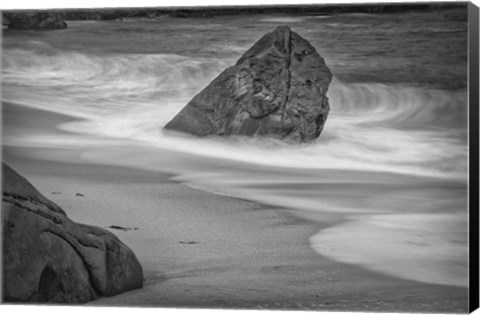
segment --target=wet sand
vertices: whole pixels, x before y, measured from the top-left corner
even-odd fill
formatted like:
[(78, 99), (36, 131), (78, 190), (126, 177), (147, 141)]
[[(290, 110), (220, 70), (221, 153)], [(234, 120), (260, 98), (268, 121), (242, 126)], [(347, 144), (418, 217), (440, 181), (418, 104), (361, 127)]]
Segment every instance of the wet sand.
[[(145, 278), (144, 288), (109, 298), (103, 298), (90, 303), (94, 305), (152, 306), (169, 307), (303, 309), (356, 311), (411, 312), (466, 312), (467, 288), (428, 284), (387, 276), (352, 265), (336, 262), (319, 255), (309, 245), (309, 238), (320, 230), (342, 222), (342, 217), (323, 216), (210, 193), (192, 188), (172, 179), (172, 174), (146, 171), (124, 167), (86, 163), (81, 157), (84, 152), (75, 148), (35, 148), (24, 144), (20, 147), (7, 143), (3, 148), (5, 161), (34, 184), (44, 195), (60, 205), (74, 221), (106, 227), (114, 225), (132, 229), (123, 230), (110, 229), (135, 252), (144, 268)], [(12, 114), (4, 110), (4, 118), (15, 116), (17, 121), (5, 121), (6, 125), (24, 120), (34, 120), (40, 126), (24, 133), (61, 132), (53, 128), (67, 117), (24, 108)], [(61, 151), (64, 162), (47, 160), (56, 150)]]

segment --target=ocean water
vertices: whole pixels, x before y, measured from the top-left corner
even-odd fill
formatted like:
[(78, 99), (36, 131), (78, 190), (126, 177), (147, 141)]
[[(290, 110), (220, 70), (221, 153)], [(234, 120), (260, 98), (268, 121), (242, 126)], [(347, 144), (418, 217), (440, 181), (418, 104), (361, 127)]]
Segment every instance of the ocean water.
[[(467, 126), (467, 13), (466, 8), (440, 11), (393, 14), (345, 14), (329, 16), (297, 15), (245, 15), (209, 18), (183, 18), (129, 19), (114, 21), (70, 21), (68, 29), (48, 32), (30, 31), (4, 31), (2, 58), (2, 101), (73, 116), (80, 120), (54, 126), (65, 133), (26, 132), (28, 126), (5, 127), (3, 141), (5, 145), (44, 148), (47, 154), (41, 157), (56, 160), (65, 158), (47, 150), (66, 147), (80, 150), (85, 160), (123, 164), (147, 169), (173, 172), (178, 180), (198, 188), (232, 195), (299, 210), (343, 216), (344, 222), (320, 231), (309, 239), (314, 250), (333, 259), (402, 278), (431, 283), (458, 286), (468, 286), (467, 245), (468, 141)], [(262, 35), (285, 23), (315, 46), (334, 76), (328, 92), (331, 109), (324, 131), (315, 143), (292, 145), (269, 139), (250, 139), (241, 137), (199, 139), (171, 132), (165, 133), (162, 129), (188, 102), (225, 68), (233, 64)]]

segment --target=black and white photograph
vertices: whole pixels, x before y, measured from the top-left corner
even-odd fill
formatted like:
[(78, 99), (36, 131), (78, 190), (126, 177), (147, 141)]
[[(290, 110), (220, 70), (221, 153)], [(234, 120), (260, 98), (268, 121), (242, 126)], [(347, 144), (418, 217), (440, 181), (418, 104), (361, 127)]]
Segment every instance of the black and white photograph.
[(208, 5), (177, 6), (173, 3), (141, 7), (73, 7), (1, 9), (2, 31), (1, 40), (2, 246), (2, 304), (198, 309), (392, 313), (468, 313), (478, 307), (478, 242), (478, 133), (478, 79), (478, 6), (471, 2), (439, 2), (315, 3)]

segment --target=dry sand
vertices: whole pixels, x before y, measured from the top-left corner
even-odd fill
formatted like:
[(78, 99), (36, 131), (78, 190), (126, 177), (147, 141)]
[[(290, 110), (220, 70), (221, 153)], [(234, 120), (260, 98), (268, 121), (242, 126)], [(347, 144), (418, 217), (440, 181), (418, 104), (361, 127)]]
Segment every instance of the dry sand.
[[(391, 277), (350, 265), (339, 263), (318, 255), (309, 245), (308, 239), (320, 229), (336, 223), (333, 219), (309, 213), (265, 205), (250, 201), (208, 193), (171, 180), (171, 175), (114, 166), (93, 165), (79, 162), (78, 152), (73, 152), (69, 164), (39, 159), (41, 148), (3, 146), (3, 160), (32, 182), (44, 195), (60, 205), (74, 221), (108, 228), (112, 225), (124, 227), (130, 230), (109, 229), (135, 252), (144, 268), (145, 279), (144, 288), (108, 298), (102, 298), (90, 304), (97, 305), (228, 308), (308, 309), (353, 311), (414, 312), (467, 312), (467, 288), (432, 285)], [(37, 133), (57, 132), (52, 127), (65, 120), (65, 116), (34, 110), (20, 109), (13, 112), (3, 109), (5, 124), (20, 124), (37, 123), (31, 128)]]

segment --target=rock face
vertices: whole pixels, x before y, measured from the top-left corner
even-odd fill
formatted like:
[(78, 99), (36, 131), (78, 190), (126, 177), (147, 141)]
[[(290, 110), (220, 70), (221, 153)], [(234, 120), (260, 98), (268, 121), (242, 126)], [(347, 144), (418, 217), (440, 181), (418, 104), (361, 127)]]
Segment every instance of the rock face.
[(3, 198), (2, 202), (3, 244), (3, 295), (5, 302), (83, 303), (104, 296), (110, 296), (126, 291), (142, 287), (143, 283), (143, 270), (133, 252), (113, 234), (100, 228), (76, 223), (70, 220), (62, 209), (39, 193), (30, 183), (7, 165), (3, 164)]
[(323, 59), (309, 42), (290, 30), (288, 26), (279, 26), (272, 32), (265, 35), (240, 58), (235, 65), (225, 70), (187, 104), (177, 116), (167, 124), (165, 128), (201, 136), (214, 135), (225, 135), (268, 136), (282, 139), (292, 142), (310, 142), (320, 135), (328, 115), (329, 105), (326, 93), (332, 76)]
[(66, 23), (62, 14), (54, 12), (44, 12), (25, 11), (21, 12), (7, 12), (3, 13), (4, 18), (7, 25), (9, 29), (20, 29), (39, 30), (43, 30), (62, 29), (67, 28), (67, 23)]

